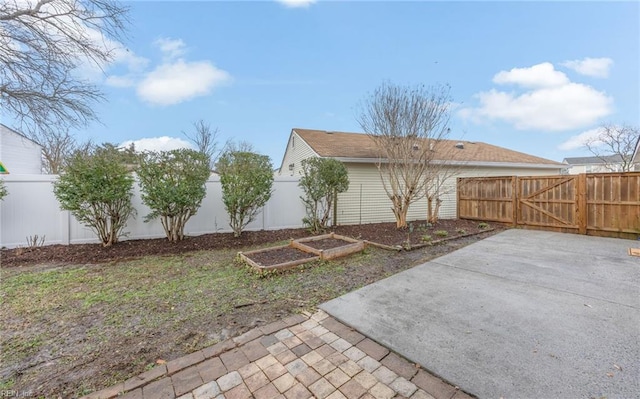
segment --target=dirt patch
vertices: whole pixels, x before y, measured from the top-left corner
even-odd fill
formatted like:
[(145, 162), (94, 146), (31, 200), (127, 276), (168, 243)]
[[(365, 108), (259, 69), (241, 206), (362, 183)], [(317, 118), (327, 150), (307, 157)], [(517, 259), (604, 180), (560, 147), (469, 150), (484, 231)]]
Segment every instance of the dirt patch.
[(305, 252), (295, 248), (288, 247), (281, 248), (256, 252), (249, 254), (244, 254), (260, 266), (270, 266), (283, 263), (316, 257), (315, 254)]
[(333, 238), (325, 238), (327, 239), (316, 240), (304, 241), (303, 244), (312, 248), (320, 250), (330, 249), (337, 248), (343, 246), (352, 244), (352, 243), (344, 240)]
[[(2, 289), (0, 301), (0, 351), (2, 358), (0, 369), (0, 389), (27, 392), (36, 397), (77, 397), (112, 385), (143, 372), (161, 360), (170, 361), (251, 329), (303, 310), (313, 311), (318, 304), (422, 263), (494, 234), (498, 230), (453, 240), (412, 251), (387, 251), (372, 247), (353, 255), (328, 262), (312, 262), (290, 271), (265, 277), (252, 272), (248, 266), (235, 261), (237, 250), (270, 246), (288, 239), (311, 236), (304, 229), (246, 233), (237, 239), (230, 234), (214, 234), (190, 238), (180, 243), (169, 243), (165, 240), (144, 240), (126, 241), (106, 249), (96, 245), (51, 246), (20, 254), (15, 250), (2, 250)], [(407, 231), (396, 231), (395, 226), (389, 223), (360, 226), (341, 226), (334, 229), (337, 234), (380, 241), (390, 245), (400, 245), (407, 237)], [(447, 229), (469, 229), (478, 223), (447, 222)], [(434, 229), (446, 229), (444, 221)]]

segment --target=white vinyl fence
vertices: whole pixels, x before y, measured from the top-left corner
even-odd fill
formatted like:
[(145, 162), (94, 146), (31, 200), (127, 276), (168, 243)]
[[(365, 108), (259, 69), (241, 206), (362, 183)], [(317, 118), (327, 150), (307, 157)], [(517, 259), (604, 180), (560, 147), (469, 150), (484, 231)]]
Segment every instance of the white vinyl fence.
[[(67, 211), (63, 211), (53, 193), (53, 184), (57, 179), (57, 175), (6, 175), (1, 177), (9, 193), (0, 204), (0, 247), (13, 248), (27, 245), (27, 238), (33, 236), (46, 237), (44, 245), (100, 242), (92, 230), (81, 224)], [(271, 230), (303, 227), (302, 220), (305, 215), (305, 210), (300, 196), (304, 193), (298, 186), (298, 180), (290, 177), (276, 177), (271, 198), (254, 221), (247, 226), (246, 230)], [(207, 193), (198, 212), (186, 223), (185, 235), (197, 235), (220, 232), (230, 232), (229, 219), (222, 201), (222, 191), (219, 177), (212, 175), (206, 184)], [(124, 239), (158, 238), (166, 236), (158, 219), (146, 223), (142, 220), (149, 212), (149, 208), (142, 203), (137, 183), (134, 188), (133, 204), (138, 216), (129, 220), (125, 229), (128, 234)]]

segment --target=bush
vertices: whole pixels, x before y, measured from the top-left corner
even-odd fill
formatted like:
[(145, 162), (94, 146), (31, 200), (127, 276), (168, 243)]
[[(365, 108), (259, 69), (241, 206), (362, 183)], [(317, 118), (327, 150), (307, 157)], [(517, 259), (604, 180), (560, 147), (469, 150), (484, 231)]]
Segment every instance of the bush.
[(299, 182), (299, 186), (304, 190), (305, 196), (301, 198), (305, 204), (306, 212), (306, 216), (302, 221), (313, 232), (319, 232), (326, 228), (337, 193), (345, 192), (349, 186), (348, 173), (343, 163), (334, 159), (320, 158), (310, 158), (302, 161), (302, 171), (303, 175)]
[(205, 184), (210, 175), (210, 171), (207, 157), (203, 154), (193, 150), (186, 149), (158, 152), (147, 152), (141, 157), (138, 172), (143, 202), (152, 210), (145, 218), (145, 222), (159, 218), (169, 241), (181, 241), (184, 237), (184, 229), (187, 222), (192, 216), (196, 214), (206, 193)]
[(448, 232), (445, 230), (438, 230), (434, 232), (435, 235), (439, 237), (446, 237), (448, 236)]
[(8, 194), (8, 189), (7, 191), (6, 187), (4, 183), (4, 180), (0, 179), (0, 201), (4, 199)]
[(270, 198), (272, 193), (273, 177), (272, 165), (269, 157), (247, 151), (237, 151), (233, 150), (223, 153), (216, 165), (217, 171), (220, 175), (223, 195), (223, 201), (230, 218), (230, 226), (233, 230), (235, 237), (239, 237), (247, 224), (254, 220), (260, 210)]
[(54, 193), (61, 205), (61, 209), (68, 210), (81, 223), (91, 228), (98, 236), (104, 246), (110, 246), (118, 241), (119, 237), (123, 235), (123, 231), (129, 217), (135, 215), (135, 210), (132, 206), (131, 201), (134, 179), (128, 171), (126, 166), (113, 160), (107, 151), (96, 150), (87, 152), (77, 152), (72, 155), (62, 170), (59, 180), (54, 185)]

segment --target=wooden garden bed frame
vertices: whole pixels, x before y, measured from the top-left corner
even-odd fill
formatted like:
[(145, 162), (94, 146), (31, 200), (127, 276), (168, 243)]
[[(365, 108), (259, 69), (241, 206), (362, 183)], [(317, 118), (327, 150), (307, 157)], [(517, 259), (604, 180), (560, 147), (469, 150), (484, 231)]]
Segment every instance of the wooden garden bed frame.
[[(361, 240), (356, 240), (352, 238), (339, 235), (333, 233), (307, 238), (292, 240), (288, 245), (284, 245), (238, 253), (240, 259), (256, 270), (263, 272), (275, 270), (285, 270), (293, 268), (306, 263), (320, 259), (327, 260), (349, 255), (364, 250), (366, 243)], [(250, 259), (250, 255), (262, 252), (277, 250), (284, 248), (291, 248), (315, 255), (311, 257), (272, 265), (264, 266)], [(317, 249), (303, 243), (308, 242), (324, 240), (325, 239), (339, 239), (348, 243), (344, 245), (327, 249)]]
[[(332, 232), (328, 234), (312, 237), (295, 240), (292, 240), (291, 245), (292, 246), (303, 251), (316, 254), (323, 260), (330, 260), (339, 257), (350, 255), (350, 254), (364, 250), (365, 246), (364, 241), (336, 234)], [(327, 249), (317, 249), (305, 244), (311, 242), (324, 240), (327, 239), (335, 239), (348, 242), (349, 244)]]
[(273, 247), (245, 252), (239, 252), (238, 254), (241, 259), (253, 268), (260, 271), (281, 270), (285, 270), (293, 268), (305, 263), (306, 263), (320, 259), (320, 256), (314, 256), (307, 258), (291, 261), (273, 265), (264, 266), (257, 263), (248, 257), (252, 254), (269, 251), (292, 247), (290, 243), (289, 245), (284, 245)]

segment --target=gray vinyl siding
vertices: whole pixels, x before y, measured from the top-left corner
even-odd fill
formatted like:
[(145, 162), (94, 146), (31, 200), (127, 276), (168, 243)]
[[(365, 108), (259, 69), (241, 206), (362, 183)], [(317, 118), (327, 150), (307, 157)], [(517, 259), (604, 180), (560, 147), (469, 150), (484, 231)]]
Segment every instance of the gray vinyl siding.
[[(315, 152), (297, 133), (293, 132), (289, 139), (281, 167), (277, 174), (280, 176), (286, 176), (301, 177), (301, 161), (308, 158), (317, 157)], [(289, 165), (294, 164), (293, 171), (289, 171)]]

